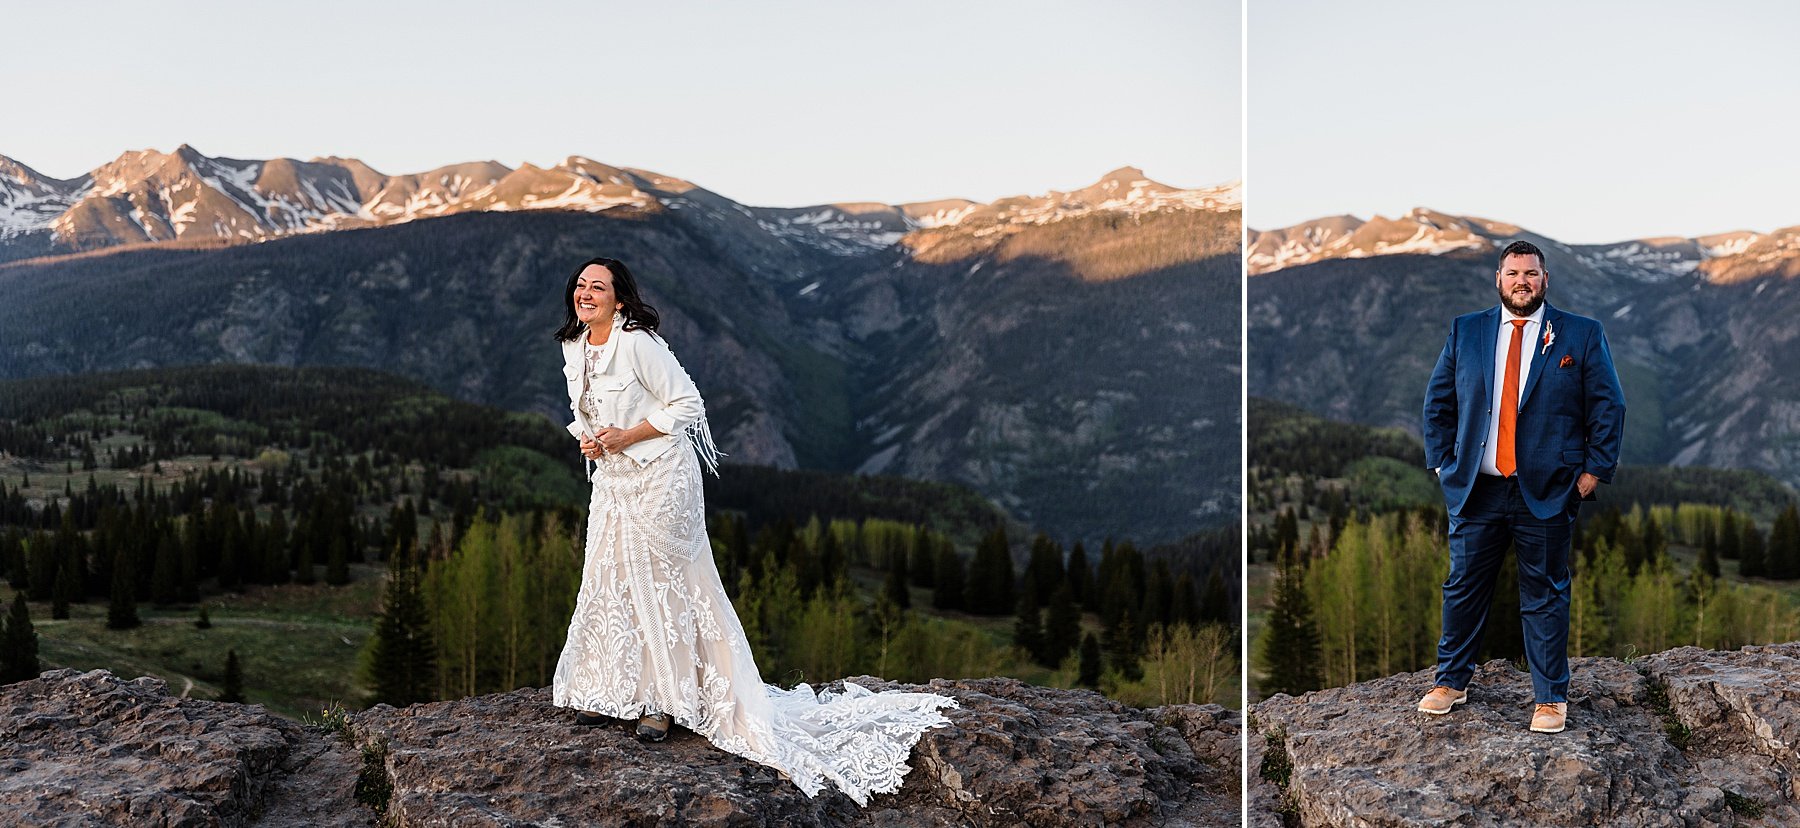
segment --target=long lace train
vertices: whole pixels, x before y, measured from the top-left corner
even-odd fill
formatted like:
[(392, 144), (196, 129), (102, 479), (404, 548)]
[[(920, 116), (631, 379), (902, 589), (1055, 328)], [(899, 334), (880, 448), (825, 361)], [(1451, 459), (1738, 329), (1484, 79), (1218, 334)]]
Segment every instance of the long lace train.
[(725, 750), (779, 770), (811, 797), (829, 781), (862, 805), (872, 794), (897, 790), (910, 767), (905, 763), (924, 730), (949, 724), (941, 709), (958, 706), (954, 699), (932, 693), (876, 692), (846, 681), (841, 692), (817, 692), (804, 682), (789, 690), (764, 683), (716, 568), (705, 529), (699, 467), (694, 451), (684, 441), (644, 466), (621, 454), (602, 457), (594, 471), (582, 582), (553, 683), (553, 704), (628, 719), (659, 711)]

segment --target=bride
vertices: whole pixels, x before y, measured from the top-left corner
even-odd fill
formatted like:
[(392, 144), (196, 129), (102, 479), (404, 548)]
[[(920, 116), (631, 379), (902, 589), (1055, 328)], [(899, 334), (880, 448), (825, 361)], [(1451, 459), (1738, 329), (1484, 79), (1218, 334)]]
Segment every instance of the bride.
[(865, 806), (871, 794), (899, 789), (912, 748), (924, 730), (950, 723), (939, 709), (958, 706), (952, 698), (928, 693), (874, 692), (846, 681), (843, 693), (816, 693), (804, 682), (789, 690), (764, 684), (713, 560), (705, 525), (699, 461), (717, 474), (715, 450), (697, 387), (656, 332), (660, 316), (642, 300), (629, 268), (614, 258), (593, 258), (571, 274), (563, 295), (567, 317), (556, 338), (563, 343), (564, 373), (574, 419), (567, 428), (580, 442), (592, 485), (582, 581), (553, 682), (553, 704), (577, 709), (577, 724), (596, 725), (611, 717), (638, 720), (636, 735), (647, 742), (665, 739), (673, 720), (725, 750), (779, 770), (810, 797), (828, 781)]

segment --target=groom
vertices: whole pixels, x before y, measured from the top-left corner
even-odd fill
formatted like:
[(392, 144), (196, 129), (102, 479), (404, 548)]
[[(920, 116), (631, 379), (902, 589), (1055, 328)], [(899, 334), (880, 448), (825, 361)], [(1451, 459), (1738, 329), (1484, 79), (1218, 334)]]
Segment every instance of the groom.
[(1520, 611), (1536, 704), (1529, 729), (1552, 734), (1564, 730), (1567, 712), (1571, 529), (1581, 500), (1591, 499), (1599, 482), (1610, 482), (1618, 462), (1625, 403), (1600, 322), (1554, 309), (1544, 301), (1549, 277), (1542, 252), (1529, 242), (1515, 241), (1502, 251), (1495, 279), (1501, 305), (1455, 319), (1431, 377), (1424, 402), (1423, 431), (1427, 464), (1437, 473), (1449, 515), (1450, 573), (1443, 586), (1442, 626), (1435, 685), (1420, 702), (1418, 710), (1441, 716), (1466, 699), (1499, 565), (1509, 545), (1516, 547)]

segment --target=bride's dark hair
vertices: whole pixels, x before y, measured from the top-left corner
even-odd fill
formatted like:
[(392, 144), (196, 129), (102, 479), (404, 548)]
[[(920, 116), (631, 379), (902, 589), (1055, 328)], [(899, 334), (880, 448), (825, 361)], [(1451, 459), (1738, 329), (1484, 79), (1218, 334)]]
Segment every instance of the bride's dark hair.
[(624, 306), (619, 312), (625, 316), (624, 329), (655, 332), (660, 323), (659, 313), (641, 298), (635, 278), (623, 262), (613, 258), (595, 257), (582, 263), (568, 276), (563, 294), (566, 315), (565, 321), (555, 334), (556, 340), (564, 342), (571, 341), (579, 335), (582, 324), (576, 314), (573, 292), (579, 275), (590, 265), (599, 265), (606, 268), (612, 275), (612, 287), (618, 301)]

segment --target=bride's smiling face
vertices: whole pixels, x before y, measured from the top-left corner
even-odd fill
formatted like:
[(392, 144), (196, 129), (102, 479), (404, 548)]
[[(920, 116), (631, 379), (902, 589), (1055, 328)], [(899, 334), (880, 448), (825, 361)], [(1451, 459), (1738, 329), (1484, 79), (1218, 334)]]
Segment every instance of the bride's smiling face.
[(588, 265), (577, 277), (573, 297), (576, 316), (583, 323), (591, 327), (597, 326), (597, 321), (608, 317), (622, 307), (612, 287), (613, 275), (606, 267), (599, 265)]

